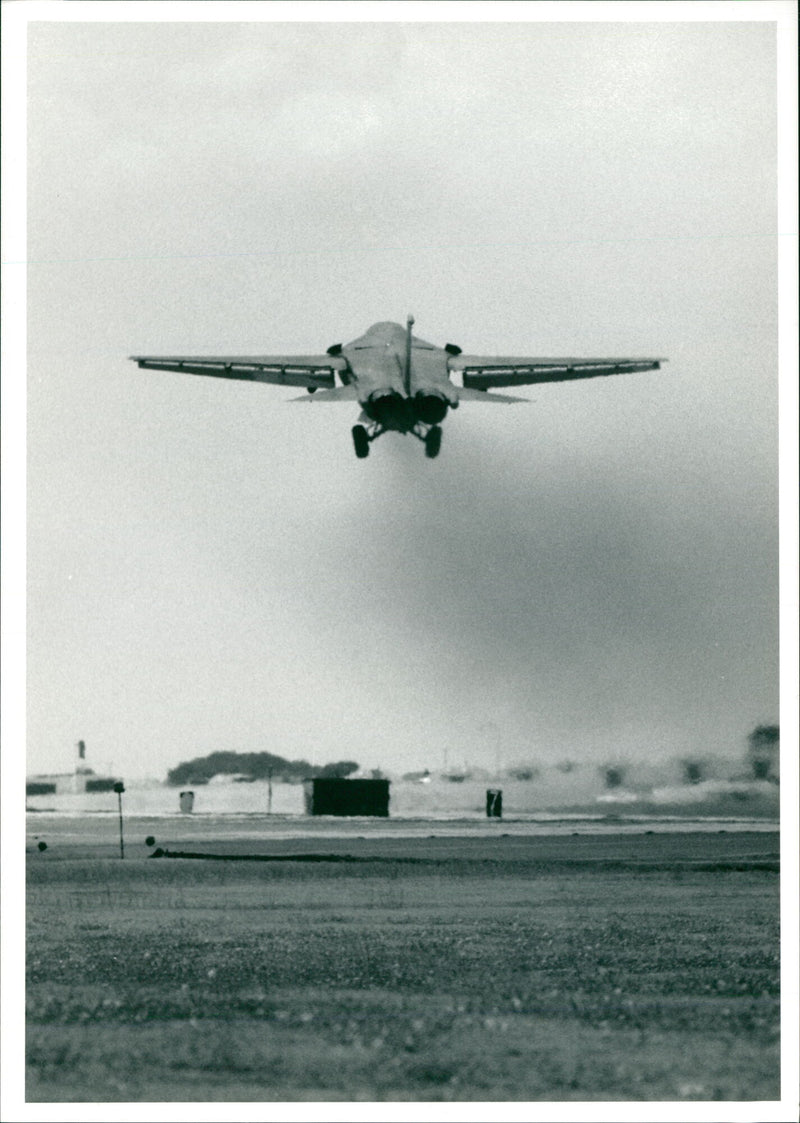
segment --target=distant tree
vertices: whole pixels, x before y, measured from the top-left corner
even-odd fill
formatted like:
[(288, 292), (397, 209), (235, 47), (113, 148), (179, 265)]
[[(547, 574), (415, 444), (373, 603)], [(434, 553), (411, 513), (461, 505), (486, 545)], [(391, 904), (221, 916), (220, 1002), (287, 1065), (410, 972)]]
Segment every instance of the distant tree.
[(240, 753), (229, 751), (215, 751), (204, 757), (184, 762), (168, 772), (167, 780), (171, 785), (198, 784), (206, 783), (215, 775), (238, 774), (251, 776), (255, 779), (266, 778), (271, 774), (276, 775), (293, 772), (297, 765), (275, 754), (265, 753)]
[(352, 761), (338, 761), (314, 770), (314, 776), (324, 778), (345, 778), (355, 772), (359, 769), (359, 763)]
[(755, 779), (765, 780), (774, 777), (778, 757), (780, 740), (779, 726), (775, 724), (758, 724), (748, 736), (748, 754), (753, 774)]
[(623, 782), (625, 773), (624, 768), (617, 766), (607, 766), (600, 770), (604, 776), (605, 786), (609, 789), (613, 789), (621, 786)]
[(696, 784), (703, 780), (705, 769), (702, 761), (690, 758), (683, 761), (682, 763), (684, 778), (687, 783)]
[(167, 781), (170, 785), (177, 786), (206, 784), (216, 775), (242, 775), (254, 780), (270, 778), (286, 782), (299, 782), (307, 778), (318, 776), (346, 776), (359, 769), (357, 762), (342, 761), (320, 767), (311, 765), (308, 761), (302, 759), (293, 761), (268, 752), (242, 753), (230, 751), (215, 751), (206, 756), (183, 762), (168, 772)]
[(748, 736), (748, 741), (751, 749), (766, 747), (774, 747), (780, 740), (779, 726), (775, 724), (759, 724)]
[(524, 782), (531, 781), (539, 778), (541, 774), (541, 769), (534, 765), (520, 765), (508, 769), (507, 774), (509, 778)]

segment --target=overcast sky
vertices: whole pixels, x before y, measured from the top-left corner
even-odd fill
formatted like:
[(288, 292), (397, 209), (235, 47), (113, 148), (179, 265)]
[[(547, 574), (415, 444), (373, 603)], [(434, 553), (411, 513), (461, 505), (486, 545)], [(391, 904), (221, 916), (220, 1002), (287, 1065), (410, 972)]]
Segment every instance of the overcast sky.
[[(773, 23), (39, 23), (29, 26), (28, 770), (69, 769), (80, 737), (94, 767), (112, 766), (127, 778), (163, 774), (180, 761), (219, 749), (274, 752), (320, 763), (343, 758), (393, 771), (458, 764), (625, 760), (712, 753), (740, 759), (755, 723), (778, 721), (776, 151), (776, 33)], [(465, 405), (445, 422), (441, 456), (429, 462), (419, 442), (388, 433), (358, 462), (349, 437), (358, 407), (291, 401), (298, 391), (136, 369), (130, 353), (317, 353), (412, 311), (420, 337), (484, 354), (667, 356), (661, 372), (525, 389), (530, 405)]]

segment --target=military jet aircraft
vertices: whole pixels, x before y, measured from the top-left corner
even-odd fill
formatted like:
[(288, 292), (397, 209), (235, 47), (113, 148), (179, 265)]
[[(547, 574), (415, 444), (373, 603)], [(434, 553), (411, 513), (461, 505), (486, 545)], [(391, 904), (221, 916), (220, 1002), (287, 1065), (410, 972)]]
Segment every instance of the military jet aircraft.
[[(131, 356), (140, 368), (172, 371), (306, 388), (316, 401), (357, 400), (363, 411), (352, 432), (356, 456), (363, 459), (369, 455), (370, 443), (387, 431), (410, 433), (423, 442), (429, 459), (438, 456), (442, 438), (441, 421), (463, 401), (519, 402), (528, 400), (490, 393), (490, 389), (562, 381), (660, 369), (661, 359), (489, 357), (465, 354), (452, 343), (440, 348), (411, 334), (415, 318), (409, 314), (405, 328), (394, 322), (377, 322), (352, 343), (331, 345), (325, 354), (236, 357), (231, 356), (173, 357)], [(452, 374), (461, 374), (461, 386), (451, 382)]]

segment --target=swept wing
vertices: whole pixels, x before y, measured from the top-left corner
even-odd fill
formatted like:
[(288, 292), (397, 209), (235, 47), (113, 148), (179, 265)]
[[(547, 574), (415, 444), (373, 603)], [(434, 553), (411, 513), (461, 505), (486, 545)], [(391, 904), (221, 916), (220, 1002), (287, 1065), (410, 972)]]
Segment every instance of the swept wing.
[(130, 356), (140, 368), (167, 371), (315, 389), (333, 389), (335, 385), (335, 372), (345, 370), (347, 365), (343, 357), (326, 355), (247, 356)]
[(448, 359), (448, 367), (451, 372), (462, 372), (463, 387), (478, 390), (486, 390), (503, 387), (576, 380), (618, 374), (641, 372), (660, 369), (662, 359), (640, 358), (633, 359), (619, 358), (549, 358), (486, 356), (459, 354)]

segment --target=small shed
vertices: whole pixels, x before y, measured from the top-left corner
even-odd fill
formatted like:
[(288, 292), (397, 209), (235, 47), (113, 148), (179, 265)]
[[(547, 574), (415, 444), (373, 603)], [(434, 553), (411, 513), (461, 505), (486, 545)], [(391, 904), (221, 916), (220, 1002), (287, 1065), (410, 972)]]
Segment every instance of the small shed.
[(30, 796), (55, 794), (57, 789), (55, 780), (51, 781), (34, 779), (26, 781), (26, 795)]
[(314, 778), (304, 781), (305, 812), (309, 815), (370, 816), (389, 817), (389, 780), (377, 779)]

